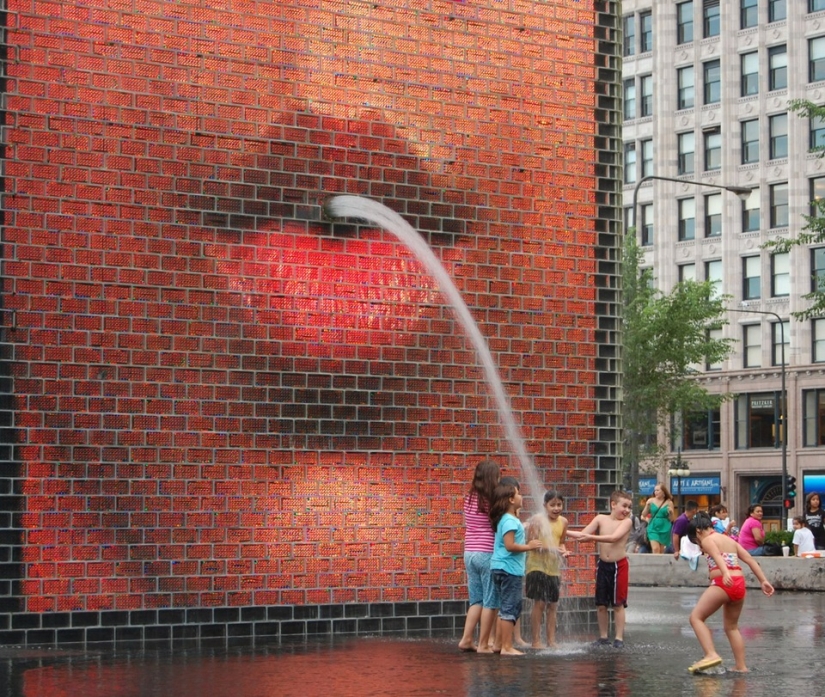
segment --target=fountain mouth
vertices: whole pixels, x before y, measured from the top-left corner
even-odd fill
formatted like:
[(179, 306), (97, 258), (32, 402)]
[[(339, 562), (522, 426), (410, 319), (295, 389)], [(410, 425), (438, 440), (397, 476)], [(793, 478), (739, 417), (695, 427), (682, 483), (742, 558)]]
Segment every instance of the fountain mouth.
[(463, 328), (474, 349), (485, 376), (488, 388), (495, 402), (506, 439), (519, 462), (522, 474), (529, 490), (537, 511), (541, 511), (541, 503), (544, 487), (528, 451), (520, 428), (517, 423), (495, 361), (486, 340), (470, 310), (448, 272), (427, 242), (403, 217), (382, 203), (365, 197), (350, 195), (337, 195), (328, 198), (322, 202), (323, 215), (332, 222), (349, 219), (380, 227), (394, 235), (418, 260), (436, 282), (440, 293)]

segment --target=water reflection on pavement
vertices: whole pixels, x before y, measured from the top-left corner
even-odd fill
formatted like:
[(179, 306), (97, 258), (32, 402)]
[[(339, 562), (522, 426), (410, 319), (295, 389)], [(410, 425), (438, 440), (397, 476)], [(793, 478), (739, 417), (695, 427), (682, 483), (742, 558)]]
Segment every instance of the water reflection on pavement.
[[(701, 589), (631, 589), (625, 649), (591, 648), (593, 636), (560, 632), (561, 647), (516, 658), (461, 653), (456, 649), (457, 637), (324, 638), (303, 643), (249, 647), (183, 648), (135, 651), (92, 649), (84, 651), (15, 649), (0, 650), (0, 697), (224, 697), (305, 696), (452, 695), (472, 697), (506, 697), (519, 695), (616, 696), (777, 697), (781, 694), (818, 694), (825, 683), (825, 664), (822, 660), (825, 629), (825, 593), (781, 593), (769, 599), (750, 591), (740, 623), (746, 643), (750, 673), (690, 676), (685, 669), (702, 654), (686, 619)], [(712, 622), (717, 649), (730, 665), (731, 653), (717, 617)]]

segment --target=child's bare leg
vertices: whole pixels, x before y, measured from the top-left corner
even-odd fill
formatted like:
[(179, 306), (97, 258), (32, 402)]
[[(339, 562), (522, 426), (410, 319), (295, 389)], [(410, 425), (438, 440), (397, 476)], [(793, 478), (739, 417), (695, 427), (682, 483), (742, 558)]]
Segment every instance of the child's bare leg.
[(609, 615), (607, 606), (598, 605), (597, 608), (597, 616), (599, 631), (600, 639), (607, 639), (609, 634)]
[(478, 653), (492, 653), (493, 649), (491, 645), (490, 636), (496, 623), (497, 615), (497, 610), (490, 608), (483, 608), (481, 611), (479, 637), (477, 649)]
[(547, 603), (546, 626), (546, 630), (547, 644), (552, 647), (556, 645), (556, 634), (557, 612), (557, 603), (550, 602)]
[(521, 637), (521, 623), (519, 618), (516, 622), (514, 626), (513, 639), (514, 646), (522, 648), (528, 647), (530, 645)]
[(501, 655), (524, 655), (522, 651), (520, 651), (513, 646), (515, 627), (515, 622), (508, 620), (499, 619), (498, 624), (500, 629), (501, 639)]
[(722, 589), (715, 586), (710, 586), (704, 592), (691, 613), (689, 620), (704, 653), (704, 659), (719, 658), (714, 646), (711, 630), (706, 626), (706, 620), (722, 606), (727, 599), (727, 595)]
[(747, 672), (748, 670), (745, 659), (745, 644), (738, 626), (738, 621), (744, 604), (744, 600), (739, 602), (725, 605), (724, 610), (724, 629), (732, 650), (734, 656), (735, 664), (734, 670), (738, 672)]
[(494, 653), (498, 653), (501, 651), (502, 643), (502, 622), (501, 618), (497, 615), (496, 617), (493, 643), (493, 647), (492, 649)]
[(626, 616), (625, 607), (622, 605), (613, 606), (613, 615), (614, 625), (615, 639), (622, 641), (626, 620)]
[(531, 624), (532, 646), (534, 648), (544, 648), (545, 646), (541, 640), (541, 627), (545, 609), (546, 603), (540, 600), (533, 600), (533, 604), (531, 612)]
[(474, 638), (475, 628), (481, 618), (482, 608), (481, 604), (473, 604), (468, 610), (467, 616), (465, 620), (463, 635), (459, 643), (459, 648), (466, 651), (470, 651), (476, 649), (474, 642)]

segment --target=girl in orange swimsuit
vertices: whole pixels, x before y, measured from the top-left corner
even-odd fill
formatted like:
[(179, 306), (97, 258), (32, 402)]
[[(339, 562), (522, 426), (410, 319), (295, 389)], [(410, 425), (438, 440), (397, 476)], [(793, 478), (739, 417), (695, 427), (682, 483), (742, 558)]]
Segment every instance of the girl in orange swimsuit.
[(692, 520), (688, 532), (689, 539), (700, 546), (707, 559), (711, 585), (705, 590), (690, 615), (690, 622), (705, 656), (687, 669), (693, 673), (722, 664), (722, 659), (715, 649), (711, 632), (705, 621), (723, 606), (724, 629), (734, 655), (735, 664), (734, 671), (743, 672), (748, 670), (745, 661), (745, 647), (738, 625), (746, 594), (744, 578), (740, 562), (748, 565), (761, 584), (762, 590), (768, 597), (774, 593), (774, 589), (753, 557), (737, 542), (729, 537), (715, 532), (710, 516), (704, 512), (698, 512)]

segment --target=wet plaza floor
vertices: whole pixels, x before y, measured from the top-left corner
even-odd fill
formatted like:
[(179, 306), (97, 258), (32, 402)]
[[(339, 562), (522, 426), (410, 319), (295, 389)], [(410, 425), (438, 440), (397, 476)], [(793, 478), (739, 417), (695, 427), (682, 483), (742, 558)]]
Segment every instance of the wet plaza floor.
[[(456, 647), (457, 637), (352, 637), (320, 638), (301, 643), (187, 648), (121, 649), (0, 649), (0, 697), (274, 697), (309, 696), (450, 695), (472, 697), (505, 697), (526, 695), (617, 696), (777, 697), (794, 694), (820, 694), (825, 684), (825, 593), (780, 593), (771, 598), (750, 590), (740, 624), (746, 643), (750, 674), (689, 675), (686, 668), (702, 655), (686, 619), (702, 589), (631, 589), (625, 649), (592, 648), (592, 635), (560, 631), (561, 647), (556, 650), (532, 652), (520, 658), (460, 653)], [(732, 665), (731, 653), (717, 616), (711, 622), (717, 647), (726, 664)]]

